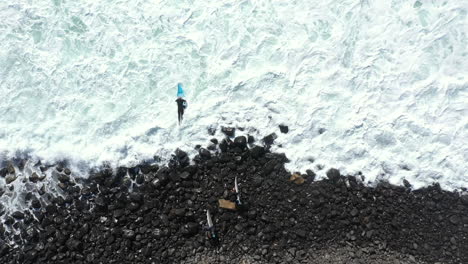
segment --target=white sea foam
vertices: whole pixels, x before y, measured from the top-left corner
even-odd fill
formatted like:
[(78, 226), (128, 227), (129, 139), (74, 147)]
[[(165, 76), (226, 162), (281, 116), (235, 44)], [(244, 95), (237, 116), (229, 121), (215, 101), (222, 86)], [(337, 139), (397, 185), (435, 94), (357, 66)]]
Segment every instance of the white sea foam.
[[(0, 5), (0, 148), (8, 156), (25, 151), (47, 162), (65, 158), (91, 166), (108, 160), (113, 164), (127, 165), (157, 154), (165, 157), (177, 147), (192, 149), (195, 144), (206, 144), (208, 126), (215, 124), (230, 124), (246, 128), (247, 132), (259, 137), (272, 132), (279, 134), (277, 150), (286, 153), (291, 160), (287, 169), (304, 171), (310, 167), (322, 176), (328, 167), (336, 167), (347, 173), (363, 172), (369, 180), (387, 179), (399, 185), (404, 177), (419, 188), (438, 180), (445, 189), (468, 187), (468, 17), (468, 1), (346, 0), (307, 0), (285, 1), (252, 0), (186, 1), (111, 1), (17, 0), (14, 5), (5, 0)], [(184, 83), (189, 104), (183, 125), (178, 126), (175, 99), (177, 82)], [(284, 123), (290, 127), (289, 134), (280, 134), (276, 125)], [(323, 165), (325, 169), (317, 170), (317, 165)]]

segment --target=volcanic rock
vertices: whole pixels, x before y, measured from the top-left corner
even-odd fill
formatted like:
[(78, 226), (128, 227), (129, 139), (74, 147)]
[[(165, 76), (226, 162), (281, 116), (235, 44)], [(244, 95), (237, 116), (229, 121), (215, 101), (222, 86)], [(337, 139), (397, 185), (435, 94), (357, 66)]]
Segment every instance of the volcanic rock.
[(14, 174), (10, 174), (5, 177), (6, 184), (10, 184), (11, 183), (17, 179), (17, 176)]
[(333, 182), (337, 182), (340, 178), (341, 175), (340, 174), (339, 170), (335, 169), (336, 168), (332, 168), (328, 170), (326, 174), (330, 181), (331, 180)]
[(284, 125), (279, 125), (280, 131), (281, 133), (285, 133), (285, 134), (289, 132), (289, 130), (288, 126)]
[(229, 137), (233, 137), (235, 134), (235, 128), (231, 127), (222, 127), (221, 131), (227, 136)]
[(264, 144), (268, 146), (273, 144), (275, 139), (277, 138), (277, 135), (274, 133), (273, 133), (263, 138), (263, 140)]
[(239, 136), (234, 139), (234, 145), (242, 149), (242, 150), (246, 148), (247, 146), (247, 140), (245, 136)]

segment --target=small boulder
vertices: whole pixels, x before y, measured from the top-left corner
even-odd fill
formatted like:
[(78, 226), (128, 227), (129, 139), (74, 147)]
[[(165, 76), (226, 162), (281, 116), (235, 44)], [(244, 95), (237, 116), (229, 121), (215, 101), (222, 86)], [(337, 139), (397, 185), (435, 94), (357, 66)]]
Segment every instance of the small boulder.
[(169, 213), (169, 217), (183, 217), (185, 214), (185, 208), (173, 208), (175, 209), (171, 209)]
[(208, 134), (213, 136), (213, 134), (214, 136), (216, 132), (216, 128), (212, 126), (210, 126), (209, 128), (208, 126), (207, 132), (208, 130)]
[(197, 234), (199, 229), (199, 225), (196, 223), (190, 222), (182, 226), (181, 231), (181, 233), (185, 236), (189, 237)]
[(200, 148), (199, 150), (199, 154), (201, 158), (207, 160), (211, 158), (211, 155), (210, 151), (204, 148)]
[(10, 184), (11, 183), (17, 179), (17, 176), (15, 174), (11, 174), (5, 177), (6, 184)]
[(265, 154), (265, 149), (262, 147), (258, 146), (254, 146), (250, 151), (251, 152), (251, 156), (256, 159), (260, 158), (261, 157)]
[(64, 183), (68, 183), (70, 181), (70, 177), (68, 175), (64, 174), (58, 174), (58, 176), (57, 177), (60, 182)]
[(183, 180), (188, 180), (190, 177), (190, 173), (186, 171), (184, 173), (183, 171), (180, 175), (180, 178)]
[(247, 140), (245, 136), (239, 136), (234, 139), (234, 145), (242, 149), (245, 149), (247, 146)]
[(41, 208), (41, 204), (39, 200), (35, 199), (34, 200), (33, 199), (31, 203), (32, 207), (33, 208), (37, 209)]
[(37, 173), (35, 172), (34, 172), (29, 176), (29, 180), (34, 183), (38, 182), (39, 181), (39, 177)]
[(10, 174), (14, 174), (15, 173), (15, 169), (12, 163), (13, 162), (8, 162), (7, 168), (7, 172)]
[(332, 168), (328, 170), (326, 174), (329, 179), (334, 182), (337, 182), (340, 178), (341, 175), (340, 174), (339, 170), (335, 169), (336, 168)]
[(277, 135), (274, 133), (271, 134), (263, 138), (263, 140), (264, 144), (268, 146), (273, 144), (275, 139), (277, 138)]
[(306, 169), (306, 173), (308, 177), (308, 180), (311, 182), (315, 180), (316, 175), (312, 170), (308, 169), (307, 171)]
[(154, 164), (154, 165), (146, 163), (144, 164), (139, 165), (140, 169), (143, 174), (147, 174), (153, 172), (157, 172), (159, 168), (159, 166)]
[(460, 197), (462, 204), (464, 204), (466, 206), (468, 206), (468, 195), (463, 195)]
[(12, 215), (13, 218), (18, 219), (23, 219), (25, 217), (24, 213), (23, 213), (19, 211), (15, 211)]
[(143, 174), (138, 174), (140, 175), (137, 175), (135, 180), (137, 184), (143, 184), (145, 180), (145, 178)]
[(248, 134), (247, 140), (248, 144), (253, 144), (255, 142), (255, 138), (253, 136), (249, 135)]
[(413, 186), (409, 183), (410, 182), (405, 179), (403, 179), (403, 183), (405, 187), (409, 189), (410, 188)]
[(175, 153), (177, 158), (179, 159), (183, 159), (183, 158), (187, 157), (187, 153), (185, 151), (178, 149), (176, 149)]
[(131, 240), (135, 238), (135, 232), (133, 230), (127, 229), (123, 229), (122, 232), (123, 237)]
[(227, 136), (229, 137), (233, 137), (235, 134), (235, 128), (231, 127), (222, 127), (221, 131)]
[(131, 193), (130, 192), (129, 197), (130, 201), (138, 203), (141, 203), (142, 202), (144, 198), (142, 194), (135, 192)]
[(228, 148), (229, 145), (227, 140), (225, 139), (223, 139), (219, 145), (219, 147), (222, 152), (226, 152)]
[(452, 215), (449, 219), (452, 224), (457, 225), (460, 223), (460, 218), (456, 215)]
[(279, 125), (280, 131), (282, 133), (286, 134), (290, 131), (289, 130), (288, 126), (284, 125)]

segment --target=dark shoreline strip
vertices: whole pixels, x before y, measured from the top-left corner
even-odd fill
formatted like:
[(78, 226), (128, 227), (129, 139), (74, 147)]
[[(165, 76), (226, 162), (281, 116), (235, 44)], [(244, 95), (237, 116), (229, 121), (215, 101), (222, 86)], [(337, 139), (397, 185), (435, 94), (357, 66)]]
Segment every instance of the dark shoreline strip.
[[(388, 262), (392, 258), (398, 261), (457, 263), (468, 263), (468, 197), (455, 192), (442, 191), (438, 184), (412, 192), (409, 188), (382, 183), (374, 188), (366, 187), (354, 176), (343, 177), (337, 170), (329, 170), (328, 179), (314, 182), (314, 172), (292, 176), (284, 168), (286, 156), (269, 152), (267, 147), (253, 146), (248, 149), (246, 137), (239, 137), (234, 140), (222, 139), (219, 154), (201, 148), (194, 160), (197, 165), (191, 165), (185, 152), (178, 150), (167, 168), (143, 164), (136, 169), (119, 168), (115, 173), (110, 168), (95, 172), (79, 188), (66, 170), (60, 172), (59, 185), (66, 197), (44, 197), (52, 195), (45, 193), (40, 196), (45, 199), (30, 201), (34, 216), (27, 211), (12, 213), (0, 227), (0, 263), (172, 263), (189, 262), (199, 255), (216, 256), (220, 263), (235, 263), (244, 256), (252, 256), (251, 263), (313, 263), (313, 252), (346, 247), (351, 251), (343, 253), (350, 263), (361, 260), (367, 263), (400, 263)], [(232, 190), (237, 175), (242, 199), (246, 206), (243, 210), (228, 210), (219, 208), (218, 199), (236, 202), (236, 196)], [(206, 223), (206, 209), (210, 210), (219, 235), (219, 245), (211, 244), (203, 228)], [(389, 258), (366, 262), (366, 255), (376, 255), (381, 253)], [(9, 247), (7, 240), (16, 241), (18, 248)], [(19, 231), (20, 236), (12, 234), (11, 230)]]

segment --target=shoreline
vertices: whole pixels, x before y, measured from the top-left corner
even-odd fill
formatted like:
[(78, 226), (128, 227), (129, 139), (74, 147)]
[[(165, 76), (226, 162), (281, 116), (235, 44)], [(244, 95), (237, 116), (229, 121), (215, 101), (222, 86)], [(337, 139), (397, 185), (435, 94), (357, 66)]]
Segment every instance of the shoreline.
[[(365, 186), (359, 177), (340, 175), (339, 171), (332, 169), (327, 172), (327, 179), (314, 181), (315, 175), (313, 171), (292, 176), (283, 166), (287, 160), (285, 154), (270, 153), (269, 148), (275, 138), (264, 137), (265, 147), (251, 144), (254, 140), (242, 136), (233, 139), (212, 140), (213, 145), (200, 149), (192, 166), (185, 151), (177, 150), (167, 166), (143, 164), (133, 168), (103, 169), (91, 173), (89, 179), (76, 179), (68, 168), (50, 167), (58, 181), (58, 188), (64, 197), (37, 189), (28, 201), (31, 211), (15, 212), (8, 216), (0, 226), (0, 262), (7, 263), (147, 263), (210, 263), (217, 260), (221, 263), (278, 263), (327, 263), (364, 263), (468, 263), (468, 195), (442, 190), (437, 184), (413, 191), (409, 183), (405, 186), (395, 186), (382, 181), (374, 187)], [(245, 208), (233, 210), (219, 208), (219, 199), (235, 202), (236, 196), (232, 190), (237, 175)], [(212, 214), (215, 227), (219, 235), (219, 242), (216, 246), (207, 239), (205, 229), (207, 208)], [(41, 179), (28, 180), (37, 182)]]

